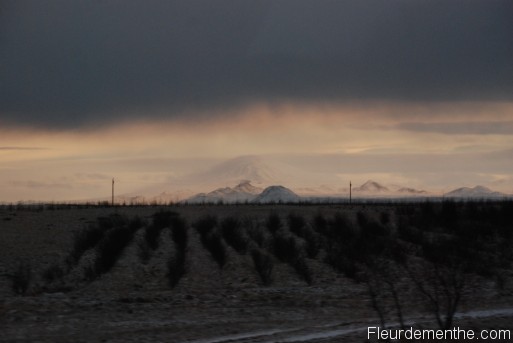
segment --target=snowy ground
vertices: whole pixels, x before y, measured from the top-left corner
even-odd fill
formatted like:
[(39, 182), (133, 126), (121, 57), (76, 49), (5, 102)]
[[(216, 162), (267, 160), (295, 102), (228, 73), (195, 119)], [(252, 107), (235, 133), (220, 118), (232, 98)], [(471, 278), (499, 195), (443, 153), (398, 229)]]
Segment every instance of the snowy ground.
[[(187, 254), (187, 274), (174, 289), (170, 289), (165, 274), (165, 262), (169, 254), (169, 235), (162, 235), (159, 247), (147, 264), (139, 264), (135, 240), (127, 247), (111, 272), (91, 282), (84, 282), (79, 275), (69, 275), (60, 286), (45, 287), (40, 275), (45, 268), (66, 258), (73, 241), (74, 233), (103, 216), (114, 212), (112, 208), (72, 209), (33, 211), (12, 211), (2, 208), (0, 214), (0, 342), (178, 342), (211, 343), (234, 342), (363, 342), (366, 338), (367, 327), (380, 325), (377, 316), (370, 305), (365, 287), (336, 273), (328, 266), (317, 260), (307, 260), (314, 274), (314, 284), (308, 285), (295, 274), (291, 267), (283, 263), (276, 264), (273, 285), (262, 286), (249, 256), (238, 254), (230, 248), (228, 262), (222, 270), (217, 266), (203, 247), (195, 230), (190, 230), (190, 243)], [(509, 284), (499, 293), (490, 282), (465, 297), (456, 316), (455, 325), (470, 328), (513, 329), (513, 303), (512, 290)], [(258, 217), (267, 215), (271, 209), (282, 213), (299, 212), (307, 216), (321, 212), (329, 216), (338, 211), (355, 211), (355, 209), (333, 206), (282, 206), (276, 207), (254, 206), (191, 206), (174, 208), (190, 223), (208, 212), (221, 216), (236, 213), (240, 215)], [(31, 265), (34, 280), (26, 295), (16, 295), (11, 288), (10, 276), (20, 260)], [(414, 303), (409, 305), (408, 324), (426, 327), (433, 326), (433, 317), (421, 306)], [(120, 214), (149, 218), (159, 209), (150, 207), (128, 208), (115, 209)], [(375, 211), (372, 206), (365, 211)]]

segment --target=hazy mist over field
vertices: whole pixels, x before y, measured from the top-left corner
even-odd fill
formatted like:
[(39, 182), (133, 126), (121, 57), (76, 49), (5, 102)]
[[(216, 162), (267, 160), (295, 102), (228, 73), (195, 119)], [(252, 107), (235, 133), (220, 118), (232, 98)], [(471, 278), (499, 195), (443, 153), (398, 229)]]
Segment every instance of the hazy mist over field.
[(371, 179), (381, 184), (424, 189), (438, 195), (465, 186), (481, 185), (512, 195), (513, 189), (513, 2), (496, 0), (442, 1), (319, 1), (297, 0), (269, 1), (63, 1), (26, 1), (0, 1), (0, 203), (23, 200), (62, 201), (108, 198), (114, 176), (117, 194), (153, 196), (163, 192), (175, 193), (175, 199), (228, 186), (247, 178), (260, 188), (277, 183), (295, 190), (344, 194), (351, 180), (357, 187)]

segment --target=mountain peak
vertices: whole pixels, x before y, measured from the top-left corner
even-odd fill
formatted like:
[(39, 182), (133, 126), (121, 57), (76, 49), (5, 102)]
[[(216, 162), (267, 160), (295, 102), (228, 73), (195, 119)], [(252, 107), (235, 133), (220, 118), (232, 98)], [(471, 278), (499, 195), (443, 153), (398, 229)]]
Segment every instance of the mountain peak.
[(489, 188), (484, 186), (478, 185), (471, 189), (476, 192), (482, 192), (487, 193), (494, 192)]
[(262, 189), (251, 184), (251, 181), (247, 180), (242, 180), (237, 186), (233, 188), (235, 191), (240, 192), (252, 194), (256, 195), (261, 193)]
[(204, 193), (200, 193), (186, 200), (187, 203), (215, 203), (219, 202), (234, 203), (250, 201), (254, 199), (261, 191), (261, 189), (252, 185), (251, 185), (249, 181), (243, 181), (233, 188), (229, 187), (224, 187), (218, 188), (206, 194)]
[(494, 191), (484, 186), (479, 185), (472, 188), (468, 187), (462, 187), (449, 192), (444, 195), (450, 197), (476, 198), (502, 197), (506, 195), (503, 193)]
[(204, 180), (208, 180), (213, 183), (232, 183), (239, 182), (239, 184), (246, 184), (250, 181), (260, 184), (269, 184), (275, 182), (279, 177), (279, 172), (278, 172), (272, 168), (260, 158), (255, 156), (241, 156), (220, 163), (201, 175)]
[(377, 182), (372, 180), (369, 180), (360, 186), (353, 189), (357, 192), (367, 192), (371, 193), (382, 192), (389, 192), (389, 190), (387, 187), (383, 186)]
[(282, 186), (277, 185), (271, 186), (266, 188), (262, 193), (255, 198), (254, 202), (261, 203), (275, 203), (280, 202), (284, 203), (293, 202), (299, 202), (300, 198), (299, 196), (289, 189)]

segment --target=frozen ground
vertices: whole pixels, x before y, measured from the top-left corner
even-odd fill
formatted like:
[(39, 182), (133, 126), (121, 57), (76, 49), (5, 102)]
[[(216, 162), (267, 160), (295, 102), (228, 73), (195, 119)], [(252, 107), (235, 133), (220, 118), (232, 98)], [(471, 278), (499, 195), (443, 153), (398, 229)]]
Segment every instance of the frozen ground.
[[(165, 262), (169, 254), (170, 237), (161, 235), (159, 247), (147, 264), (140, 264), (137, 255), (137, 245), (135, 241), (127, 247), (111, 272), (91, 282), (85, 282), (78, 270), (68, 275), (62, 283), (47, 288), (39, 275), (46, 268), (65, 259), (73, 242), (74, 233), (95, 220), (116, 211), (121, 214), (147, 218), (160, 209), (150, 207), (128, 208), (104, 208), (47, 210), (41, 211), (9, 211), (5, 208), (0, 210), (0, 342), (181, 342), (210, 343), (235, 342), (365, 342), (367, 327), (380, 325), (370, 303), (365, 286), (336, 273), (328, 266), (318, 260), (307, 260), (314, 274), (314, 282), (309, 286), (297, 276), (289, 265), (277, 263), (274, 270), (274, 283), (264, 287), (256, 274), (250, 256), (238, 254), (230, 248), (227, 264), (221, 270), (203, 247), (195, 230), (190, 230), (190, 242), (187, 253), (187, 274), (174, 289), (170, 289), (165, 273)], [(509, 283), (500, 293), (491, 283), (483, 283), (464, 297), (454, 325), (470, 328), (513, 329), (513, 300)], [(235, 214), (259, 218), (267, 215), (271, 209), (284, 213), (299, 212), (307, 217), (320, 212), (329, 216), (338, 211), (355, 211), (355, 209), (333, 206), (279, 207), (249, 206), (174, 207), (190, 223), (208, 212), (221, 216)], [(10, 275), (20, 261), (31, 265), (34, 280), (26, 295), (16, 295), (11, 288)], [(419, 304), (411, 301), (407, 323), (427, 327), (433, 323), (432, 316)], [(366, 211), (376, 210), (367, 206)]]

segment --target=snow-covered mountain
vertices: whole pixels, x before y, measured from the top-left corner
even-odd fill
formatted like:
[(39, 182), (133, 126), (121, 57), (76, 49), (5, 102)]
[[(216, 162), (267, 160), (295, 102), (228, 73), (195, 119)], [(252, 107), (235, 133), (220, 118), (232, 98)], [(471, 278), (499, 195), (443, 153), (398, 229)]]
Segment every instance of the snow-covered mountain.
[(378, 194), (389, 193), (390, 189), (372, 180), (368, 180), (368, 181), (361, 185), (361, 186), (353, 188), (353, 192), (357, 193), (374, 194)]
[(216, 203), (220, 202), (227, 203), (234, 203), (249, 202), (254, 199), (261, 193), (262, 189), (251, 185), (250, 181), (243, 181), (233, 188), (229, 187), (219, 188), (211, 192), (207, 193), (201, 193), (194, 196), (186, 200), (185, 202), (190, 204), (205, 203)]
[(476, 186), (472, 188), (466, 187), (462, 187), (449, 192), (445, 194), (446, 197), (469, 198), (501, 198), (506, 196), (506, 194), (499, 192), (494, 191), (486, 187), (482, 186)]
[[(214, 160), (205, 160), (195, 166), (194, 172), (177, 174), (169, 177), (165, 183), (161, 183), (125, 194), (126, 203), (142, 201), (161, 203), (177, 202), (186, 200), (191, 203), (214, 202), (240, 202), (251, 201), (260, 193), (262, 189), (271, 185), (286, 185), (299, 196), (306, 198), (328, 197), (333, 199), (340, 198), (347, 198), (349, 194), (349, 175), (338, 169), (331, 170), (329, 165), (325, 168), (313, 165), (307, 168), (301, 168), (303, 162), (299, 157), (298, 161), (291, 159), (282, 159), (278, 156), (241, 156), (224, 161)], [(359, 182), (353, 182), (352, 193), (353, 198), (393, 198), (426, 197), (434, 194), (416, 188), (408, 184), (393, 184), (383, 183), (370, 179), (359, 186)], [(229, 185), (239, 185), (234, 187)]]
[(399, 185), (384, 185), (372, 180), (368, 180), (363, 184), (361, 186), (353, 187), (353, 196), (358, 197), (374, 197), (372, 196), (381, 197), (412, 197), (427, 196), (430, 194), (424, 190), (419, 190), (411, 187), (407, 187)]
[(252, 185), (250, 180), (244, 180), (239, 183), (235, 188), (234, 186), (234, 190), (241, 193), (256, 195), (260, 194), (262, 192), (262, 188), (258, 187)]
[(258, 203), (290, 203), (299, 202), (302, 198), (289, 189), (285, 187), (281, 186), (270, 186), (265, 189), (262, 193), (255, 198), (253, 202)]
[(183, 202), (190, 204), (215, 203), (241, 203), (245, 202), (262, 203), (279, 203), (298, 202), (301, 198), (288, 188), (281, 186), (270, 186), (263, 190), (261, 188), (253, 186), (249, 181), (245, 181), (232, 188), (230, 187), (219, 188), (209, 193), (201, 193), (187, 199)]

